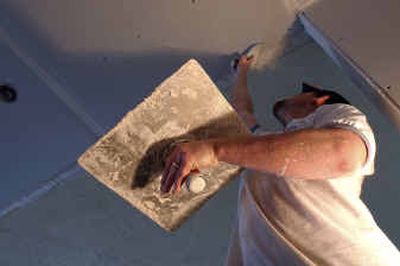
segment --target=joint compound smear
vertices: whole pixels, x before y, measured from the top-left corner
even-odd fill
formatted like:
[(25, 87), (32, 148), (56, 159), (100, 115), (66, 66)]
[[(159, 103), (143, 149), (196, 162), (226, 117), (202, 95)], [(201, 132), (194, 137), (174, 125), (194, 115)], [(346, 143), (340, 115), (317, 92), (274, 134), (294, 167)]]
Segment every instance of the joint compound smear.
[[(302, 142), (300, 142), (295, 144), (296, 148), (296, 150), (295, 154), (288, 154), (282, 167), (279, 171), (278, 174), (280, 176), (284, 176), (286, 173), (288, 168), (292, 162), (297, 162), (299, 161), (299, 154), (303, 154), (305, 148), (308, 152), (309, 151), (309, 147), (304, 144), (306, 143)], [(305, 158), (300, 158), (300, 159), (304, 159)]]
[[(252, 70), (260, 71), (269, 68), (271, 69), (275, 67), (277, 60), (283, 53), (286, 45), (288, 44), (290, 36), (289, 37), (287, 34), (279, 38), (276, 38), (276, 40), (271, 41), (271, 39), (266, 40), (257, 45), (252, 48), (248, 55), (254, 55), (254, 61), (251, 67)], [(281, 2), (286, 10), (288, 14), (292, 14), (294, 16), (318, 2), (320, 0), (283, 0)]]
[(249, 51), (248, 55), (251, 55), (255, 58), (251, 66), (251, 69), (257, 71), (261, 71), (267, 68), (273, 68), (277, 60), (282, 53), (287, 41), (286, 36), (279, 41), (275, 43), (261, 43), (255, 46)]

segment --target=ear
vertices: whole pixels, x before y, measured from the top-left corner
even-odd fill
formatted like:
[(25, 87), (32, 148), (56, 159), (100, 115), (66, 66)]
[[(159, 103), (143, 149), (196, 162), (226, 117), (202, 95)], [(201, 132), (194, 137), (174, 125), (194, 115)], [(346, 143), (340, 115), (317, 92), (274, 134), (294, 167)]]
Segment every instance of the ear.
[(322, 96), (315, 99), (315, 102), (317, 106), (320, 106), (324, 104), (330, 97), (330, 95), (324, 95), (326, 96)]

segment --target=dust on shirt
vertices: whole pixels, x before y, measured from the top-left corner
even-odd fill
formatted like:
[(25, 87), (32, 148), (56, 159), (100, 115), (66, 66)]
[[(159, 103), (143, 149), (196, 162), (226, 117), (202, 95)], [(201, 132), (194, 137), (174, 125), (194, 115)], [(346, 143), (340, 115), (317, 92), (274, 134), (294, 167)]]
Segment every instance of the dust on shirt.
[[(264, 173), (249, 169), (242, 172), (239, 191), (237, 216), (238, 239), (242, 261), (236, 265), (400, 265), (400, 253), (378, 226), (367, 207), (360, 198), (363, 180), (365, 176), (374, 174), (374, 167), (376, 148), (376, 144), (373, 132), (364, 114), (352, 105), (340, 104), (321, 105), (317, 110), (306, 117), (292, 120), (283, 131), (287, 132), (307, 128), (341, 127), (351, 130), (362, 138), (367, 148), (368, 157), (366, 163), (357, 172), (344, 176), (314, 180), (301, 179)], [(259, 127), (254, 134), (259, 135), (274, 134), (282, 132), (271, 132)]]

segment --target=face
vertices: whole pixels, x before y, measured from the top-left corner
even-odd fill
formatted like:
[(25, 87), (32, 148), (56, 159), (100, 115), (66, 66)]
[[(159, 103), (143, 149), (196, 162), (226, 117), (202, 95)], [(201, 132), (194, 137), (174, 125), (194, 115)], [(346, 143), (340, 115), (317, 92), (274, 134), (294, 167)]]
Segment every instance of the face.
[(278, 101), (274, 104), (273, 111), (275, 117), (285, 126), (293, 119), (296, 119), (305, 117), (316, 110), (320, 105), (322, 105), (324, 100), (326, 100), (326, 96), (320, 97), (316, 97), (313, 92), (308, 92), (306, 93), (300, 93), (290, 98), (288, 98)]

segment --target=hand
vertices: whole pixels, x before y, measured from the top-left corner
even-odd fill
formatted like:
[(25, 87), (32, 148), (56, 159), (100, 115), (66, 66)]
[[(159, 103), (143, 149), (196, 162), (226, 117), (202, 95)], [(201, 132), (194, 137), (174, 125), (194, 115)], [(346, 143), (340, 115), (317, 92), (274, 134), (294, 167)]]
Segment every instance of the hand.
[(215, 154), (212, 141), (206, 140), (199, 141), (194, 141), (177, 144), (166, 160), (160, 187), (161, 193), (168, 193), (173, 185), (175, 184), (175, 192), (179, 192), (182, 184), (187, 177), (192, 172), (200, 172), (202, 169), (214, 166), (218, 164), (218, 160)]
[(247, 55), (242, 55), (239, 60), (238, 66), (241, 73), (247, 73), (251, 65), (254, 60), (254, 56), (251, 55), (249, 58)]

